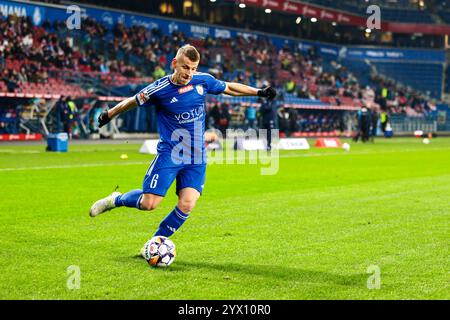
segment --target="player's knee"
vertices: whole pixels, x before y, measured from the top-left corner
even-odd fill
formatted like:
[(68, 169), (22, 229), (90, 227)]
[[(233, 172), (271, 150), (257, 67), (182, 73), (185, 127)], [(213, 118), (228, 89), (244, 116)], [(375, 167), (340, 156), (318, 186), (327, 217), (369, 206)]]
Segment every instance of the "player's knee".
[(188, 214), (194, 209), (196, 202), (195, 200), (191, 200), (181, 199), (183, 200), (179, 200), (177, 207), (184, 213)]
[(153, 210), (157, 208), (158, 204), (156, 201), (149, 200), (147, 201), (142, 201), (140, 205), (140, 206), (142, 210), (146, 210), (148, 211)]

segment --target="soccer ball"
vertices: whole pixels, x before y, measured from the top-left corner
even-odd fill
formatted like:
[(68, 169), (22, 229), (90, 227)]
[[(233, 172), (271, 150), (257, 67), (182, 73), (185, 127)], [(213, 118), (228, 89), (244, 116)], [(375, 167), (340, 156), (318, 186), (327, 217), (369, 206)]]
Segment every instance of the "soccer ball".
[(342, 147), (345, 151), (349, 151), (350, 149), (350, 145), (348, 143), (344, 143), (342, 146)]
[(424, 138), (423, 141), (424, 144), (429, 144), (430, 142), (431, 141), (427, 138)]
[(172, 264), (175, 259), (176, 255), (175, 244), (171, 240), (166, 237), (162, 236), (156, 236), (151, 239), (145, 243), (142, 251), (142, 255), (151, 266), (158, 267), (167, 267)]

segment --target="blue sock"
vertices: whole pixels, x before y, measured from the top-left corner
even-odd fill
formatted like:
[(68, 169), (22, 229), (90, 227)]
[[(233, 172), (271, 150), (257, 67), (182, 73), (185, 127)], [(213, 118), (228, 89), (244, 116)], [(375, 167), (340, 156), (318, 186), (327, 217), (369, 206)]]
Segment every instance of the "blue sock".
[(136, 189), (123, 194), (119, 196), (115, 199), (115, 206), (118, 207), (124, 206), (129, 207), (134, 207), (140, 209), (140, 202), (143, 195), (143, 194), (142, 190)]
[(188, 214), (183, 213), (180, 209), (176, 206), (172, 212), (170, 212), (160, 224), (158, 229), (155, 233), (154, 236), (163, 236), (167, 237), (171, 236), (174, 232), (178, 230), (188, 217)]

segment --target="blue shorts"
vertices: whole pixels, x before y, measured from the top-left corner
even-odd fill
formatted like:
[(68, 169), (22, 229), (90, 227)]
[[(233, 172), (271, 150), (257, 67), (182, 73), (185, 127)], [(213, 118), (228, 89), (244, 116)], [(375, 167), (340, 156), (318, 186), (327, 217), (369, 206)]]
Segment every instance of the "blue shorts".
[(153, 160), (148, 169), (143, 182), (143, 193), (149, 193), (159, 195), (164, 197), (174, 180), (176, 179), (176, 193), (178, 194), (181, 189), (188, 187), (196, 189), (201, 195), (202, 193), (205, 181), (206, 168), (206, 164), (182, 164), (178, 165), (173, 163), (170, 155), (158, 154)]

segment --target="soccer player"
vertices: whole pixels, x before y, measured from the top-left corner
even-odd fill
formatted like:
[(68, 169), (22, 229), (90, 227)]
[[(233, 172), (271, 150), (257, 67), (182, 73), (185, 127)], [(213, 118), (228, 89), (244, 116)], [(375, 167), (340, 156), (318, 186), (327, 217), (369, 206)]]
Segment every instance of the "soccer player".
[(221, 81), (216, 79), (210, 74), (197, 72), (201, 54), (192, 45), (185, 45), (178, 50), (172, 62), (173, 73), (157, 80), (135, 95), (124, 100), (111, 109), (103, 111), (98, 119), (99, 127), (104, 126), (113, 118), (136, 107), (147, 107), (152, 105), (156, 107), (157, 117), (160, 133), (160, 140), (157, 147), (157, 154), (151, 163), (144, 177), (142, 189), (132, 190), (123, 194), (116, 192), (94, 203), (90, 209), (90, 216), (94, 217), (114, 208), (124, 206), (136, 208), (140, 210), (153, 210), (160, 204), (171, 184), (176, 180), (176, 193), (178, 197), (177, 206), (163, 219), (154, 235), (169, 237), (183, 224), (195, 206), (203, 190), (205, 180), (206, 160), (206, 154), (204, 141), (205, 101), (205, 95), (209, 93), (217, 95), (223, 93), (234, 96), (257, 96), (269, 99), (275, 99), (276, 91), (271, 87), (259, 89), (238, 83)]

